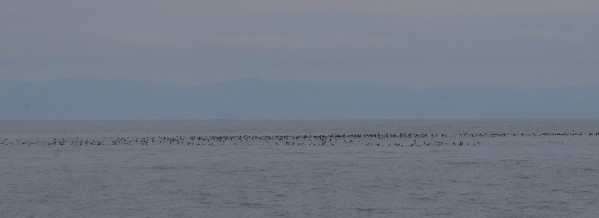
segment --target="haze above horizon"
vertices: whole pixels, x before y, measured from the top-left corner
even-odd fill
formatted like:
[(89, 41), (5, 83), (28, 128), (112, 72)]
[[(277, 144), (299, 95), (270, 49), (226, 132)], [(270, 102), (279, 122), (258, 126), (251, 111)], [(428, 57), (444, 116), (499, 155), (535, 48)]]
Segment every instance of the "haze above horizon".
[(34, 0), (0, 1), (0, 78), (34, 82), (75, 77), (134, 80), (173, 84), (200, 85), (249, 78), (257, 78), (269, 81), (345, 82), (352, 81), (416, 88), (469, 85), (483, 86), (554, 87), (599, 85), (599, 24), (599, 2), (591, 0), (557, 1), (507, 0), (474, 1), (412, 0), (400, 1), (378, 0), (369, 1), (343, 0), (276, 1), (272, 0), (217, 1), (103, 0), (78, 1), (64, 0), (44, 1)]
[(334, 82), (314, 82), (298, 81), (270, 82), (258, 79), (237, 80), (203, 85), (178, 85), (122, 80), (107, 80), (75, 78), (71, 79), (58, 79), (41, 83), (29, 83), (0, 79), (0, 120), (131, 120), (158, 119), (162, 120), (177, 119), (319, 119), (580, 119), (599, 118), (599, 85), (547, 88), (525, 88), (494, 86), (454, 86), (420, 89), (355, 82), (338, 83)]

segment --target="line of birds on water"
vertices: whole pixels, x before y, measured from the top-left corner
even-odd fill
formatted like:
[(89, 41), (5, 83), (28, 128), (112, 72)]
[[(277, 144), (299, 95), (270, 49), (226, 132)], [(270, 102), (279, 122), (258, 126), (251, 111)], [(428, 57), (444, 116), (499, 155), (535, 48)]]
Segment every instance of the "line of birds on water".
[(225, 136), (159, 136), (137, 137), (118, 137), (84, 138), (77, 137), (65, 138), (59, 138), (53, 137), (47, 138), (25, 139), (24, 138), (12, 139), (5, 138), (0, 140), (0, 146), (107, 146), (130, 145), (146, 146), (150, 145), (205, 146), (238, 145), (303, 146), (351, 146), (362, 145), (367, 146), (424, 147), (455, 146), (475, 146), (481, 143), (472, 139), (481, 138), (510, 137), (564, 136), (599, 136), (599, 132), (573, 132), (537, 133), (459, 133), (451, 135), (450, 134), (424, 133), (377, 133), (355, 134), (285, 135), (247, 135)]

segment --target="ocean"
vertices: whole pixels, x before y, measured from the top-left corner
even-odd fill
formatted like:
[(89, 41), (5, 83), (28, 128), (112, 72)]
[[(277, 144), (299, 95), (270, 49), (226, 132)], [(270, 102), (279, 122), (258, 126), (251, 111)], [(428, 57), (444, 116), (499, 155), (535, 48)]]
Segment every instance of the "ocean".
[(2, 217), (595, 217), (599, 211), (599, 120), (322, 120), (300, 121), (268, 120), (262, 121), (190, 120), (186, 121), (0, 121), (0, 213)]

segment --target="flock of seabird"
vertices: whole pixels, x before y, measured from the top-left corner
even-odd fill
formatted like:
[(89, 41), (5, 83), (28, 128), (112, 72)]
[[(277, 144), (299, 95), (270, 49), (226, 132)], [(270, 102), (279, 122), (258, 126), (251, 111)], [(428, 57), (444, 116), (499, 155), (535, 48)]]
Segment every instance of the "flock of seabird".
[(77, 137), (20, 138), (14, 139), (0, 138), (0, 146), (115, 146), (124, 145), (143, 146), (156, 145), (179, 146), (209, 146), (238, 145), (299, 146), (356, 146), (360, 145), (367, 146), (422, 147), (455, 146), (475, 146), (481, 144), (478, 139), (502, 137), (527, 137), (560, 136), (577, 137), (590, 136), (599, 136), (599, 132), (573, 132), (539, 133), (466, 133), (448, 134), (426, 133), (375, 133), (355, 134), (285, 135), (248, 135), (226, 136), (149, 136), (127, 137), (97, 137), (93, 138)]

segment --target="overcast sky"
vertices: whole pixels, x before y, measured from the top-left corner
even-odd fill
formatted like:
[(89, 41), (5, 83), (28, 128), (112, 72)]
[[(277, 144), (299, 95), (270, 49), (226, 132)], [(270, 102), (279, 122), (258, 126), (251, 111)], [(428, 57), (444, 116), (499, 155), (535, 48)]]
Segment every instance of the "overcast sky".
[(1, 0), (0, 5), (0, 79), (15, 79), (34, 82), (67, 77), (94, 77), (104, 79), (127, 79), (180, 84), (202, 84), (244, 78), (260, 78), (268, 80), (345, 81), (359, 81), (417, 87), (457, 85), (500, 85), (533, 87), (548, 86), (597, 85), (599, 80), (599, 0), (368, 0), (312, 0), (292, 1), (270, 0), (111, 0)]

